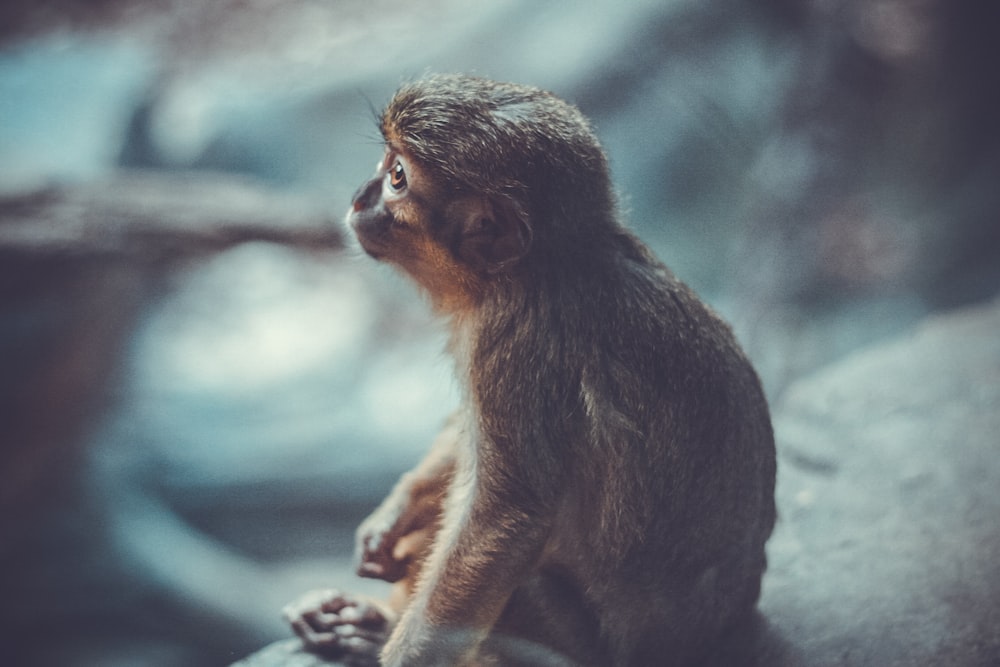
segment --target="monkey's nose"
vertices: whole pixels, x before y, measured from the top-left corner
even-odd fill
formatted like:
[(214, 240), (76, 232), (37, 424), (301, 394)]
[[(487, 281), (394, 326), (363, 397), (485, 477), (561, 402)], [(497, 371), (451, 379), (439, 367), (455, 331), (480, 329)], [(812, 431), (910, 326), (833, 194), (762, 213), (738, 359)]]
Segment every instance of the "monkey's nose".
[(377, 202), (378, 196), (381, 190), (381, 179), (373, 179), (360, 187), (353, 196), (352, 201), (352, 208), (355, 213), (365, 209), (370, 208)]

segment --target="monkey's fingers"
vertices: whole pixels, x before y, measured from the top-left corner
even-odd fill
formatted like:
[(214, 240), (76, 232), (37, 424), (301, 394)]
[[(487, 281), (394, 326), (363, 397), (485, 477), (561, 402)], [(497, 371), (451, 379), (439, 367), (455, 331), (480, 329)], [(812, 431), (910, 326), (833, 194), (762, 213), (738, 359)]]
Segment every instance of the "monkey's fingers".
[(393, 555), (393, 544), (380, 539), (376, 542), (377, 548), (370, 548), (367, 541), (363, 546), (356, 573), (361, 577), (378, 579), (393, 583), (406, 576), (407, 562), (398, 560)]
[(356, 603), (354, 599), (350, 595), (331, 589), (328, 596), (322, 602), (318, 607), (318, 610), (333, 615), (338, 615), (344, 611), (352, 609)]
[(306, 646), (313, 650), (329, 655), (339, 655), (346, 652), (377, 653), (377, 648), (387, 639), (387, 623), (385, 618), (373, 610), (364, 612), (348, 606), (344, 615), (313, 610), (289, 619), (292, 628)]
[(342, 623), (339, 612), (353, 603), (350, 599), (335, 589), (320, 589), (310, 591), (295, 601), (285, 606), (282, 612), (284, 618), (303, 639), (310, 643), (323, 643), (322, 638), (316, 637), (313, 633), (322, 633)]
[(366, 629), (374, 631), (385, 631), (389, 624), (389, 619), (386, 614), (386, 612), (375, 605), (363, 601), (359, 601), (353, 606), (345, 607), (339, 614), (339, 621), (344, 624), (354, 625)]
[(380, 646), (386, 639), (386, 633), (383, 631), (377, 631), (365, 628), (360, 625), (338, 625), (333, 632), (340, 638), (340, 645), (349, 649), (358, 649), (369, 645)]
[(320, 630), (316, 628), (307, 616), (300, 616), (289, 620), (291, 626), (296, 635), (301, 639), (305, 646), (311, 650), (334, 656), (343, 651), (341, 644), (341, 638), (334, 630)]
[(406, 573), (406, 564), (401, 562), (393, 561), (386, 563), (382, 561), (367, 560), (363, 560), (359, 565), (356, 571), (357, 575), (364, 578), (370, 578), (382, 580), (391, 583), (395, 583), (404, 577)]
[[(335, 659), (352, 666), (378, 666), (378, 656), (382, 646), (388, 638), (388, 629), (382, 616), (376, 617), (383, 622), (381, 627), (372, 628), (360, 623), (345, 623), (343, 618), (337, 615), (316, 613), (307, 615), (293, 622), (293, 628), (308, 649)], [(345, 611), (353, 609), (349, 606)]]

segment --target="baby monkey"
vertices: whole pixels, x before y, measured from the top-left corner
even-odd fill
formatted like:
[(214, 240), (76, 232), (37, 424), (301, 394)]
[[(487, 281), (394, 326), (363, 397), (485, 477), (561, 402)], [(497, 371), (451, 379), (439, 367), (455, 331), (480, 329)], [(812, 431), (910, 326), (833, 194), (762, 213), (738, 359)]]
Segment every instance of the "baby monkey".
[(728, 327), (620, 223), (604, 153), (588, 122), (575, 107), (540, 89), (451, 74), (427, 78), (400, 89), (380, 117), (386, 150), (375, 175), (354, 196), (347, 220), (367, 254), (398, 267), (418, 284), (450, 326), (450, 345), (465, 398), (424, 461), (406, 475), (358, 531), (359, 575), (396, 582), (392, 599), (383, 603), (336, 591), (312, 592), (284, 612), (305, 645), (351, 664), (408, 667), (427, 665), (558, 665), (633, 666), (688, 665), (700, 660), (726, 630), (751, 613), (759, 595), (767, 541), (774, 523), (775, 452), (768, 409), (758, 378)]

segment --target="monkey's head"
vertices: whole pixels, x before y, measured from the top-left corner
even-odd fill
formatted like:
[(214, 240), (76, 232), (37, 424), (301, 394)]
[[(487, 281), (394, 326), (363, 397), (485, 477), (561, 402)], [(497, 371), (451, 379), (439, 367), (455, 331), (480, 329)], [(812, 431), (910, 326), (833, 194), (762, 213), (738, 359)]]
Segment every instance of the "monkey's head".
[(374, 176), (356, 191), (347, 220), (368, 255), (397, 265), (428, 291), (438, 307), (446, 311), (471, 306), (491, 284), (514, 278), (528, 265), (557, 260), (558, 254), (580, 255), (614, 225), (613, 203), (605, 156), (585, 117), (574, 107), (539, 89), (457, 75), (440, 75), (401, 87), (379, 119), (386, 149)]

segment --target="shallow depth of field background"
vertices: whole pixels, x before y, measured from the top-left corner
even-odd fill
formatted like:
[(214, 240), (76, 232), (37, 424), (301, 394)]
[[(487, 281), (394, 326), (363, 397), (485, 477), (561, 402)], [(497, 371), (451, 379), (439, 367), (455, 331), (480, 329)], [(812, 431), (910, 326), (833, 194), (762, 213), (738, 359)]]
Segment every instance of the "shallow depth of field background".
[(286, 634), (277, 614), (283, 603), (309, 587), (330, 584), (378, 593), (379, 586), (351, 578), (352, 529), (424, 448), (456, 399), (440, 328), (409, 284), (336, 241), (342, 212), (381, 154), (373, 115), (399, 83), (430, 71), (460, 71), (542, 86), (581, 106), (605, 143), (628, 222), (677, 273), (732, 322), (776, 403), (790, 383), (850, 353), (901, 333), (926, 316), (992, 300), (1000, 287), (1000, 81), (1000, 21), (993, 3), (968, 0), (700, 0), (537, 2), (530, 0), (318, 1), (311, 0), (5, 2), (0, 18), (0, 663), (15, 665), (220, 665)]

